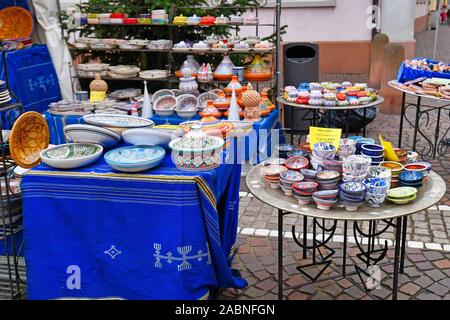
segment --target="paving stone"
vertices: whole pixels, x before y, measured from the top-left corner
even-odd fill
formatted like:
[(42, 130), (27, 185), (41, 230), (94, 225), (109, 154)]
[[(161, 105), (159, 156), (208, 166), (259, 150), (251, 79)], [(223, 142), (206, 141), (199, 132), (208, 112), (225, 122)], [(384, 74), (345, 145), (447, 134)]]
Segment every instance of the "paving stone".
[(423, 288), (425, 288), (429, 286), (433, 283), (433, 280), (432, 280), (427, 276), (424, 275), (414, 280), (414, 283), (418, 285)]
[(304, 293), (310, 294), (310, 295), (316, 292), (317, 290), (315, 286), (311, 284), (309, 285), (307, 285), (300, 288), (298, 290)]
[(355, 299), (360, 299), (366, 295), (364, 291), (355, 286), (353, 286), (346, 290), (346, 293), (353, 297)]
[(256, 287), (260, 289), (265, 291), (269, 291), (276, 287), (277, 287), (277, 282), (271, 279), (267, 279), (263, 281), (256, 284)]
[(409, 282), (411, 283), (408, 283), (399, 288), (399, 292), (400, 291), (408, 295), (413, 296), (418, 292), (420, 291), (421, 287), (415, 284), (415, 283)]
[(264, 295), (266, 292), (255, 287), (250, 287), (249, 289), (245, 290), (244, 294), (251, 298), (258, 298)]
[(450, 278), (447, 278), (440, 280), (439, 283), (444, 286), (450, 289)]
[(333, 283), (323, 288), (323, 291), (327, 293), (333, 297), (337, 297), (343, 290), (342, 288), (337, 285)]
[(264, 270), (256, 272), (255, 271), (254, 276), (255, 276), (260, 280), (264, 280), (270, 277), (270, 274)]
[(431, 261), (438, 260), (443, 258), (443, 254), (441, 252), (431, 251), (424, 251), (423, 255), (429, 260)]
[(414, 262), (421, 262), (426, 261), (426, 257), (424, 255), (420, 254), (409, 254), (407, 255), (410, 260)]
[(301, 292), (293, 292), (293, 293), (289, 295), (288, 299), (291, 300), (307, 300), (309, 299), (309, 295), (306, 294)]
[(438, 283), (435, 283), (428, 287), (427, 286), (427, 290), (430, 291), (435, 294), (439, 296), (445, 296), (448, 292), (449, 294), (449, 288)]
[(443, 260), (434, 261), (433, 264), (440, 269), (449, 269), (450, 267), (450, 259), (441, 259)]
[(314, 295), (313, 295), (311, 299), (314, 300), (321, 300), (319, 301), (328, 300), (333, 300), (333, 298), (329, 295), (324, 292), (319, 292)]
[(426, 270), (430, 270), (436, 268), (428, 261), (424, 261), (426, 262), (420, 262), (416, 264), (416, 267), (421, 270), (423, 271)]
[(446, 277), (446, 275), (442, 272), (440, 270), (434, 269), (426, 272), (427, 276), (428, 276), (435, 281), (438, 281)]
[(253, 273), (259, 271), (263, 270), (265, 268), (260, 264), (262, 263), (257, 262), (255, 263), (253, 263), (245, 264), (245, 266), (249, 271)]

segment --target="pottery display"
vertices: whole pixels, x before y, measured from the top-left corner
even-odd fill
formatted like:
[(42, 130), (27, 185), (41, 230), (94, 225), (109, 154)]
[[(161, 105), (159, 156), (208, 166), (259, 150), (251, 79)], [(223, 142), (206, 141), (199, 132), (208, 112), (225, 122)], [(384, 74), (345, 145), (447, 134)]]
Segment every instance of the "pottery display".
[(197, 82), (196, 82), (194, 77), (182, 77), (184, 78), (180, 78), (180, 80), (179, 89), (184, 93), (192, 93), (190, 94), (197, 92), (198, 86)]
[(309, 166), (309, 162), (307, 158), (300, 156), (296, 156), (298, 157), (292, 157), (287, 159), (285, 165), (289, 170), (298, 171), (302, 170), (300, 169), (305, 169)]
[(197, 80), (198, 82), (207, 83), (211, 82), (213, 79), (213, 74), (212, 69), (210, 64), (208, 63), (209, 64), (204, 64), (198, 69), (197, 74)]
[(256, 54), (252, 62), (247, 68), (245, 72), (245, 76), (246, 80), (251, 81), (267, 81), (271, 79), (272, 75), (270, 68), (270, 66), (265, 62), (260, 54)]
[(168, 89), (162, 89), (157, 91), (152, 95), (151, 100), (153, 104), (159, 97), (164, 96), (175, 96), (173, 91)]
[(173, 114), (175, 111), (177, 100), (174, 96), (165, 95), (158, 98), (157, 98), (153, 105), (153, 109), (157, 115), (163, 117), (167, 117)]
[(214, 120), (213, 118), (220, 118), (222, 114), (216, 107), (214, 103), (214, 101), (210, 100), (207, 101), (207, 106), (203, 109), (201, 113), (203, 121), (201, 122), (210, 122), (219, 121), (216, 119)]
[(202, 131), (202, 127), (199, 125), (194, 125), (190, 127), (191, 130), (184, 136), (170, 142), (169, 146), (172, 150), (172, 159), (175, 164), (180, 170), (193, 171), (200, 171), (213, 169), (219, 166), (221, 162), (221, 151), (223, 150), (224, 142), (223, 138), (208, 135), (208, 134)]
[(136, 128), (151, 127), (155, 124), (153, 121), (148, 119), (137, 117), (125, 115), (111, 114), (91, 114), (83, 116), (83, 120), (88, 124), (107, 128), (120, 133), (125, 130), (131, 128)]
[(226, 97), (224, 92), (222, 92), (218, 94), (218, 98), (213, 101), (214, 106), (220, 111), (227, 111), (230, 105), (230, 100)]
[(220, 80), (231, 80), (233, 73), (234, 64), (233, 63), (228, 55), (224, 55), (223, 59), (219, 65), (216, 69), (213, 74), (214, 78)]
[(387, 193), (387, 199), (393, 203), (401, 205), (409, 203), (411, 201), (415, 200), (417, 196), (417, 189), (412, 187), (400, 187), (392, 189)]
[(44, 150), (39, 154), (42, 161), (49, 166), (60, 169), (73, 169), (89, 165), (97, 160), (102, 155), (103, 147), (96, 144), (69, 143), (55, 146), (51, 148)]
[(292, 193), (294, 197), (298, 200), (299, 204), (304, 205), (310, 204), (313, 200), (312, 195), (316, 192), (318, 191), (319, 184), (315, 182), (297, 182), (292, 185)]
[(207, 107), (208, 103), (209, 100), (213, 101), (217, 99), (218, 97), (218, 95), (216, 93), (209, 91), (201, 94), (197, 97), (198, 101), (197, 107), (198, 105), (199, 110), (202, 110)]
[(322, 191), (318, 191), (314, 193), (313, 192), (312, 198), (316, 204), (317, 208), (320, 210), (329, 210), (338, 203), (338, 195), (339, 191), (337, 190), (324, 190)]
[(40, 155), (41, 151), (47, 148), (49, 144), (50, 138), (49, 128), (45, 119), (40, 113), (31, 111), (22, 114), (15, 122), (10, 134), (9, 147), (12, 157), (17, 165), (24, 168), (31, 168), (39, 164), (41, 160)]
[(407, 171), (405, 170), (398, 176), (399, 180), (399, 185), (403, 187), (403, 186), (407, 186), (412, 187), (419, 189), (423, 184), (425, 176), (422, 172), (418, 171)]
[(166, 153), (164, 149), (158, 146), (133, 146), (129, 147), (124, 147), (112, 150), (108, 152), (104, 155), (104, 159), (109, 166), (118, 171), (131, 173), (145, 171), (150, 169), (159, 165), (164, 158)]
[(285, 194), (289, 196), (293, 194), (292, 191), (292, 185), (295, 183), (303, 181), (304, 177), (300, 172), (296, 171), (288, 170), (289, 171), (284, 171), (280, 173), (279, 178), (279, 185)]
[(347, 211), (356, 211), (359, 206), (363, 205), (365, 201), (366, 191), (366, 187), (363, 183), (357, 182), (345, 182), (339, 186), (339, 199), (341, 203)]
[(197, 98), (193, 95), (187, 94), (183, 94), (177, 97), (177, 102), (175, 110), (178, 116), (184, 119), (189, 119), (197, 115), (198, 110), (197, 106), (198, 102)]
[(216, 18), (212, 16), (208, 15), (209, 16), (205, 16), (201, 17), (199, 24), (202, 25), (206, 26), (210, 26), (215, 24)]
[(236, 95), (239, 95), (242, 91), (242, 86), (238, 80), (238, 77), (234, 75), (233, 75), (231, 80), (230, 82), (224, 90), (226, 94), (231, 95), (233, 90), (235, 91)]
[(111, 148), (115, 146), (120, 142), (121, 138), (120, 134), (108, 129), (102, 127), (84, 124), (72, 124), (64, 127), (64, 133), (70, 142), (79, 143), (83, 143), (98, 144), (106, 148)]

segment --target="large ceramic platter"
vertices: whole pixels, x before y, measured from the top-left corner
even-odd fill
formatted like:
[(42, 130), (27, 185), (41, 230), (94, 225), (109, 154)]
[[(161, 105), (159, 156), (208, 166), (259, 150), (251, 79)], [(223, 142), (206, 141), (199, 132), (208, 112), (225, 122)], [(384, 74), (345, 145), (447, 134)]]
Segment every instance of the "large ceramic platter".
[(30, 37), (33, 30), (33, 20), (32, 16), (29, 11), (25, 9), (18, 6), (10, 6), (0, 11), (0, 39), (14, 39), (19, 38)]
[(124, 131), (122, 135), (125, 142), (129, 144), (137, 145), (150, 146), (155, 146), (159, 145), (162, 146), (167, 147), (169, 143), (172, 139), (178, 138), (179, 135), (173, 135), (165, 130), (153, 128), (146, 128), (142, 129), (138, 128), (136, 129), (131, 129)]
[(107, 164), (116, 170), (124, 172), (139, 172), (148, 170), (160, 164), (164, 158), (166, 153), (163, 148), (156, 146), (133, 146), (131, 147), (125, 147), (112, 150), (106, 153), (104, 157)]
[(39, 164), (41, 160), (40, 155), (41, 151), (48, 147), (50, 138), (49, 129), (46, 121), (40, 113), (36, 112), (26, 112), (17, 119), (11, 131), (10, 140), (10, 149), (12, 157), (16, 163), (18, 165), (24, 168), (31, 168)]
[(89, 165), (97, 160), (101, 155), (103, 151), (103, 146), (96, 144), (69, 143), (55, 146), (41, 152), (40, 156), (43, 162), (49, 166), (60, 169), (72, 169)]
[(117, 133), (111, 130), (101, 127), (83, 124), (72, 124), (64, 127), (64, 132), (66, 136), (70, 142), (81, 143), (90, 143), (97, 144), (101, 145), (106, 148), (111, 148), (117, 145), (121, 141), (121, 136)]
[(83, 116), (83, 120), (87, 123), (93, 125), (104, 127), (129, 128), (150, 127), (154, 125), (154, 121), (144, 118), (137, 117), (125, 115), (111, 114), (90, 114)]

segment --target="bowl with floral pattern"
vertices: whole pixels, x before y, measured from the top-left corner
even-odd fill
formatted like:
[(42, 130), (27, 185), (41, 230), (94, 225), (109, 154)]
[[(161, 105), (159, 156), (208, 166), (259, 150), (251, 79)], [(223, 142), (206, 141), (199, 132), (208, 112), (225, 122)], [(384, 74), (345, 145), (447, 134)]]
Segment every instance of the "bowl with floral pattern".
[(118, 171), (131, 173), (145, 171), (155, 167), (161, 163), (165, 156), (166, 152), (162, 147), (156, 146), (132, 146), (128, 147), (124, 147), (115, 149), (110, 151), (105, 154), (104, 159), (109, 166)]
[(101, 156), (104, 148), (99, 144), (85, 143), (69, 143), (55, 146), (44, 150), (40, 153), (40, 157), (43, 163), (44, 163), (51, 167), (61, 169), (73, 169), (89, 165), (96, 161)]
[(309, 165), (309, 162), (307, 158), (300, 156), (296, 157), (292, 157), (287, 159), (285, 165), (288, 169), (298, 171), (302, 169), (306, 169)]

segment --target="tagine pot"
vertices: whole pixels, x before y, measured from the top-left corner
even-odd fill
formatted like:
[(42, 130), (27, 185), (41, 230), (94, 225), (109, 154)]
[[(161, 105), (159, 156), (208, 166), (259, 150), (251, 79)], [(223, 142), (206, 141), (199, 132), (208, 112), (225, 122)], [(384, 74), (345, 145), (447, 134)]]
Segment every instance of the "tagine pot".
[(233, 73), (234, 64), (233, 63), (228, 55), (225, 55), (222, 61), (216, 69), (213, 75), (215, 79), (220, 80), (224, 80), (224, 81), (232, 79)]
[(272, 75), (271, 70), (269, 65), (265, 62), (260, 54), (256, 54), (252, 62), (247, 68), (245, 74), (245, 78), (249, 81), (267, 81), (271, 79)]
[(203, 111), (199, 113), (202, 117), (203, 118), (199, 121), (205, 123), (216, 122), (218, 121), (217, 117), (218, 118), (222, 116), (222, 112), (219, 111), (214, 104), (214, 100), (209, 100), (207, 101), (207, 105), (203, 110)]
[(243, 88), (241, 84), (238, 80), (238, 77), (236, 76), (232, 76), (232, 80), (230, 82), (224, 90), (227, 95), (230, 96), (231, 96), (233, 89), (234, 89), (237, 96), (239, 96), (241, 93)]

